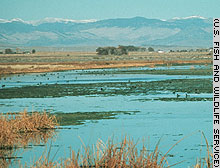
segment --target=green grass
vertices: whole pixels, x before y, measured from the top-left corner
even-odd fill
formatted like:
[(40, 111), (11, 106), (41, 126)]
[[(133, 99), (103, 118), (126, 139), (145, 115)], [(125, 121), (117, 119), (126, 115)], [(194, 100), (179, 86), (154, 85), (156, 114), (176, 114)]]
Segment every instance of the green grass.
[(13, 87), (15, 88), (10, 88), (0, 89), (0, 99), (23, 98), (40, 98), (55, 97), (74, 96), (97, 95), (105, 96), (124, 95), (142, 95), (157, 94), (161, 91), (180, 92), (194, 93), (198, 94), (203, 93), (213, 93), (212, 82), (212, 78), (208, 79), (178, 79), (158, 81), (144, 82), (130, 82), (102, 83), (80, 84), (56, 84), (36, 86), (26, 86), (19, 88)]
[(66, 113), (56, 113), (53, 115), (57, 117), (56, 118), (58, 122), (61, 126), (72, 125), (80, 125), (85, 123), (86, 121), (87, 120), (94, 121), (106, 119), (114, 119), (118, 116), (116, 115), (122, 114), (133, 115), (140, 111), (110, 111), (108, 112), (84, 112)]

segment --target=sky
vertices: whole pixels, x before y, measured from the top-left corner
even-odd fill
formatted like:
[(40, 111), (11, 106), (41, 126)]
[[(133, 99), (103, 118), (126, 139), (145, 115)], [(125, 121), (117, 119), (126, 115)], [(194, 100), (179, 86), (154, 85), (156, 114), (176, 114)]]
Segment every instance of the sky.
[(26, 21), (35, 20), (39, 20), (47, 17), (60, 18), (79, 20), (83, 20), (92, 19), (100, 20), (114, 18), (129, 18), (139, 16), (148, 18), (161, 19), (171, 19), (175, 17), (184, 17), (196, 15), (197, 16), (202, 16), (207, 18), (220, 17), (220, 0), (0, 0), (0, 19), (7, 19), (20, 18)]

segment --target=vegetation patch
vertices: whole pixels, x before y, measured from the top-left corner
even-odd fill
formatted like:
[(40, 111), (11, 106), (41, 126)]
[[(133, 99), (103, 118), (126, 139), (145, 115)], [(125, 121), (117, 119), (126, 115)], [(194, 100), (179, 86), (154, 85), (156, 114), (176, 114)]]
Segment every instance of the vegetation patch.
[(14, 87), (15, 88), (10, 88), (0, 89), (0, 99), (23, 98), (38, 98), (57, 97), (72, 96), (95, 95), (111, 96), (118, 95), (139, 95), (158, 94), (159, 91), (179, 92), (192, 93), (200, 94), (201, 93), (212, 93), (213, 91), (212, 78), (208, 79), (177, 79), (157, 81), (145, 82), (117, 82), (101, 83), (79, 84), (56, 84), (36, 86), (27, 86), (18, 88)]
[(169, 97), (167, 98), (154, 98), (150, 99), (146, 98), (140, 99), (136, 99), (133, 101), (139, 101), (143, 102), (148, 101), (159, 101), (157, 100), (162, 101), (213, 101), (213, 98), (209, 97), (211, 98), (203, 97), (199, 97), (185, 98), (181, 98)]
[(53, 129), (58, 125), (55, 116), (49, 116), (46, 112), (42, 113), (39, 113), (35, 112), (30, 114), (25, 111), (17, 114), (13, 113), (3, 114), (0, 115), (0, 126), (1, 124), (0, 130), (1, 134), (0, 135), (0, 149), (13, 147), (17, 145), (18, 144), (24, 144), (22, 140), (23, 135), (26, 133), (38, 132), (42, 132), (47, 130), (49, 129)]
[(96, 74), (104, 74), (102, 75), (111, 74), (150, 74), (167, 75), (210, 75), (210, 77), (213, 73), (213, 70), (211, 68), (203, 69), (196, 69), (190, 68), (192, 69), (173, 69), (159, 70), (155, 69), (145, 70), (135, 70), (123, 69), (119, 69), (111, 71), (106, 70), (104, 71), (93, 71), (85, 73), (86, 75), (91, 74), (95, 75)]
[(15, 113), (1, 114), (0, 117), (0, 164), (4, 167), (8, 167), (8, 164), (10, 164), (10, 160), (17, 158), (15, 157), (16, 149), (17, 149), (21, 147), (26, 147), (29, 143), (36, 144), (46, 143), (47, 141), (55, 135), (54, 128), (58, 125), (55, 116), (51, 116), (46, 113), (47, 112), (41, 113), (35, 112), (31, 113), (27, 113), (27, 111), (23, 111), (25, 112)]
[(192, 98), (157, 98), (153, 100), (167, 101), (212, 101), (213, 99), (214, 98), (209, 98), (199, 97), (196, 97)]
[(67, 113), (57, 113), (53, 114), (55, 115), (58, 122), (61, 126), (72, 125), (80, 125), (85, 123), (87, 119), (88, 120), (92, 121), (95, 120), (111, 119), (115, 119), (117, 114), (125, 114), (130, 115), (135, 114), (140, 111), (111, 111), (107, 112), (85, 112)]

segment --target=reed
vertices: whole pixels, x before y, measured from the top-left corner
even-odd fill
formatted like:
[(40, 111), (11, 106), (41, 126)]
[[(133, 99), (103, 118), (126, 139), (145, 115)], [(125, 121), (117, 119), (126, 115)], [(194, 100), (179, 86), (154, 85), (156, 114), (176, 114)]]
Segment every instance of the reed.
[(40, 159), (33, 164), (33, 168), (41, 167), (46, 168), (56, 168), (60, 167), (71, 168), (77, 168), (82, 167), (87, 168), (91, 167), (98, 168), (102, 167), (103, 168), (125, 168), (129, 167), (152, 168), (162, 168), (165, 164), (168, 168), (168, 164), (166, 159), (161, 160), (160, 153), (157, 145), (153, 152), (149, 152), (143, 144), (142, 150), (138, 150), (136, 145), (132, 140), (125, 137), (120, 143), (115, 143), (111, 140), (108, 141), (107, 146), (103, 141), (99, 140), (96, 145), (91, 148), (87, 147), (84, 145), (82, 153), (81, 151), (76, 152), (72, 150), (69, 158), (63, 160), (57, 161), (50, 161), (46, 155), (40, 157)]
[(53, 129), (58, 125), (55, 116), (51, 116), (49, 115), (45, 112), (41, 113), (37, 112), (33, 112), (29, 114), (25, 109), (23, 112), (17, 113), (9, 113), (0, 115), (0, 133), (1, 131), (0, 138), (0, 149), (5, 148), (11, 148), (17, 145), (18, 144), (25, 144), (26, 146), (25, 139), (30, 139), (31, 135), (33, 138), (33, 133), (36, 132), (42, 132), (49, 129)]
[[(50, 151), (47, 155), (42, 155), (39, 160), (38, 160), (33, 164), (32, 168), (36, 168), (40, 167), (45, 168), (56, 168), (60, 167), (65, 168), (93, 168), (91, 167), (98, 168), (163, 168), (174, 167), (172, 166), (178, 167), (181, 162), (176, 163), (170, 166), (167, 160), (167, 154), (179, 143), (183, 140), (189, 136), (186, 136), (181, 139), (175, 144), (164, 154), (160, 153), (159, 146), (160, 140), (154, 149), (155, 150), (151, 152), (143, 145), (141, 149), (137, 149), (137, 142), (136, 144), (130, 139), (126, 137), (119, 143), (114, 143), (113, 140), (108, 140), (107, 144), (100, 140), (94, 145), (90, 148), (85, 146), (83, 142), (83, 150), (76, 152), (73, 149), (71, 152), (71, 157), (57, 161), (49, 160)], [(207, 139), (205, 138), (204, 133), (202, 133), (205, 139), (207, 147), (207, 157), (199, 159), (199, 160), (196, 164), (191, 167), (193, 168), (212, 168), (213, 164), (212, 163), (212, 155), (209, 148)]]
[(194, 168), (213, 168), (213, 154), (210, 149), (207, 138), (206, 138), (204, 133), (202, 131), (202, 135), (204, 138), (206, 143), (207, 155), (205, 158), (201, 158), (197, 159), (197, 161), (195, 165), (194, 164)]

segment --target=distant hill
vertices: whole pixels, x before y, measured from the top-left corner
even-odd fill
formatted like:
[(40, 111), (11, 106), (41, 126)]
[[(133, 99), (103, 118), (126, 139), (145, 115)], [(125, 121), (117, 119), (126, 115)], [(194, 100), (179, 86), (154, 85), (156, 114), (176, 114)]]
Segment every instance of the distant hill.
[(0, 45), (7, 45), (30, 46), (106, 46), (129, 45), (145, 46), (154, 45), (181, 46), (197, 46), (210, 47), (212, 44), (212, 19), (208, 19), (194, 16), (193, 17), (183, 18), (177, 18), (164, 21), (157, 19), (149, 19), (142, 17), (126, 18), (110, 19), (97, 21), (93, 20), (76, 21), (72, 20), (49, 18), (38, 21), (24, 21), (20, 19), (16, 19), (8, 20), (0, 19)]

